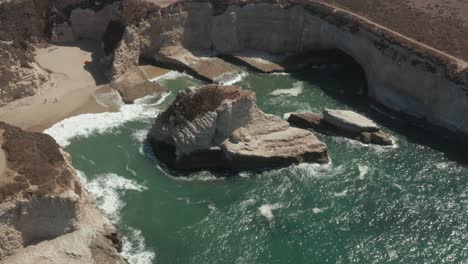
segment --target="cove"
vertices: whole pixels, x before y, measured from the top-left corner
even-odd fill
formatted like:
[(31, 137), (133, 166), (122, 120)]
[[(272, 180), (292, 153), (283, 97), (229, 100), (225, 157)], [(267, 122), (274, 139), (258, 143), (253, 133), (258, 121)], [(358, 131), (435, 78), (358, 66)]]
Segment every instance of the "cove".
[[(467, 166), (460, 162), (463, 153), (454, 145), (413, 127), (408, 127), (405, 121), (396, 116), (386, 115), (384, 110), (373, 106), (371, 102), (358, 94), (365, 85), (365, 81), (355, 76), (347, 67), (337, 65), (309, 68), (296, 74), (260, 74), (244, 70), (248, 73), (237, 85), (256, 92), (258, 105), (263, 111), (283, 117), (292, 112), (310, 111), (318, 112), (325, 108), (350, 109), (365, 114), (378, 122), (396, 141), (396, 147), (369, 146), (345, 139), (315, 134), (328, 145), (331, 164), (323, 166), (305, 164), (282, 169), (259, 172), (245, 172), (235, 175), (202, 171), (187, 175), (168, 170), (153, 158), (145, 139), (157, 111), (164, 110), (181, 90), (202, 83), (186, 75), (175, 75), (157, 80), (172, 91), (162, 103), (139, 105), (129, 111), (139, 111), (120, 125), (95, 130), (91, 127), (82, 135), (70, 139), (66, 151), (71, 154), (74, 166), (88, 182), (84, 185), (125, 236), (124, 255), (133, 263), (379, 263), (387, 262), (424, 263), (462, 262), (468, 258), (466, 249), (468, 214)], [(95, 120), (97, 126), (102, 123), (98, 113)]]

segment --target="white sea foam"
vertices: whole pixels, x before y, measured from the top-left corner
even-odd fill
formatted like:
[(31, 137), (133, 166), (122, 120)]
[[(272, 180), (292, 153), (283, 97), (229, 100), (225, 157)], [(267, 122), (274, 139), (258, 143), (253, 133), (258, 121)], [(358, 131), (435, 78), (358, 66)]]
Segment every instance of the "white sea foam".
[(449, 168), (449, 166), (454, 165), (449, 162), (439, 162), (434, 164), (436, 168), (441, 170)]
[(286, 120), (293, 114), (295, 113), (293, 112), (287, 112), (289, 113), (285, 113), (283, 116), (283, 119)]
[(276, 204), (265, 204), (261, 206), (260, 206), (259, 210), (260, 214), (261, 214), (267, 218), (268, 220), (272, 220), (274, 216), (272, 211), (278, 209), (282, 207), (283, 206), (279, 203), (274, 203)]
[(392, 136), (390, 137), (393, 143), (393, 145), (389, 146), (385, 146), (373, 144), (365, 144), (359, 141), (351, 139), (344, 137), (333, 136), (332, 139), (334, 141), (343, 144), (345, 144), (350, 147), (356, 149), (364, 147), (374, 151), (378, 153), (380, 153), (391, 150), (399, 148), (398, 142), (397, 138)]
[(246, 208), (255, 204), (255, 199), (251, 198), (250, 199), (244, 200), (239, 203), (240, 206), (242, 210), (245, 210)]
[(136, 131), (133, 133), (132, 134), (132, 138), (136, 140), (139, 144), (139, 153), (144, 156), (145, 156), (144, 149), (144, 142), (146, 139), (148, 132), (148, 130), (144, 129)]
[(134, 104), (147, 105), (158, 105), (164, 101), (171, 93), (171, 91), (168, 92), (161, 95), (162, 94), (157, 93), (150, 95), (144, 96), (146, 97), (139, 98), (134, 101)]
[(316, 208), (318, 207), (314, 208), (313, 207), (312, 212), (315, 214), (323, 213), (327, 208)]
[[(93, 134), (102, 134), (110, 131), (115, 128), (120, 126), (129, 121), (145, 119), (152, 120), (156, 117), (160, 110), (150, 107), (145, 104), (137, 104), (125, 105), (121, 107), (119, 112), (109, 112), (94, 114), (83, 114), (65, 119), (57, 123), (43, 132), (48, 134), (54, 138), (61, 146), (65, 146), (69, 145), (72, 138), (81, 137), (87, 137)], [(161, 102), (165, 97), (158, 101)]]
[(132, 174), (134, 176), (138, 175), (136, 173), (136, 171), (134, 171), (134, 170), (130, 168), (129, 164), (127, 162), (126, 166), (126, 170)]
[(221, 77), (220, 80), (215, 81), (219, 84), (224, 85), (232, 85), (241, 81), (248, 75), (247, 72), (244, 72), (243, 71), (239, 72), (230, 74), (227, 74)]
[(143, 129), (142, 130), (138, 130), (133, 133), (132, 134), (132, 138), (136, 140), (141, 143), (145, 141), (148, 131), (149, 130)]
[(176, 71), (171, 71), (167, 73), (152, 79), (148, 79), (150, 80), (148, 81), (155, 82), (162, 80), (171, 80), (176, 79), (182, 77), (187, 77), (192, 78), (191, 76), (185, 73)]
[(358, 165), (359, 173), (358, 179), (363, 180), (364, 180), (365, 176), (368, 172), (368, 166), (364, 165)]
[[(121, 176), (111, 173), (99, 175), (93, 180), (88, 180), (85, 174), (77, 169), (77, 175), (86, 189), (96, 201), (98, 207), (105, 212), (114, 223), (119, 221), (120, 210), (125, 206), (125, 202), (122, 201), (121, 195), (125, 194), (128, 191), (142, 191), (146, 190), (146, 186), (140, 184), (132, 180), (127, 179)], [(140, 230), (129, 228), (130, 233), (128, 236), (124, 236), (123, 241), (122, 255), (127, 258), (130, 264), (151, 264), (155, 257), (155, 253), (150, 251), (146, 250), (145, 241)]]
[(208, 181), (215, 181), (224, 180), (227, 178), (223, 177), (218, 177), (210, 172), (208, 171), (201, 171), (193, 173), (191, 175), (185, 176), (175, 176), (169, 175), (169, 177), (179, 181), (203, 181), (201, 182)]
[(300, 81), (294, 83), (292, 88), (286, 89), (277, 89), (270, 93), (271, 95), (275, 95), (280, 96), (280, 95), (289, 96), (297, 96), (303, 92), (303, 89), (304, 83)]
[(346, 196), (348, 191), (346, 190), (345, 190), (341, 192), (335, 192), (334, 195), (336, 197), (342, 197)]
[(216, 211), (217, 210), (218, 210), (216, 206), (213, 204), (208, 204), (208, 209), (210, 210), (210, 214)]
[(401, 191), (405, 189), (400, 185), (396, 183), (393, 183), (392, 185)]
[(110, 173), (99, 175), (97, 175), (95, 179), (89, 181), (83, 172), (78, 171), (78, 174), (87, 191), (93, 196), (97, 203), (98, 207), (104, 211), (112, 220), (117, 221), (119, 218), (119, 211), (125, 206), (125, 202), (121, 200), (121, 195), (125, 194), (128, 191), (138, 191), (140, 192), (146, 190), (146, 187), (132, 180), (130, 180), (116, 174)]
[(277, 76), (289, 76), (290, 74), (291, 73), (283, 72), (273, 72), (275, 73), (270, 73), (270, 75)]
[(123, 241), (122, 252), (121, 254), (126, 258), (130, 264), (151, 264), (155, 257), (155, 253), (147, 250), (145, 245), (145, 241), (141, 231), (136, 229), (130, 228), (130, 235), (124, 237)]

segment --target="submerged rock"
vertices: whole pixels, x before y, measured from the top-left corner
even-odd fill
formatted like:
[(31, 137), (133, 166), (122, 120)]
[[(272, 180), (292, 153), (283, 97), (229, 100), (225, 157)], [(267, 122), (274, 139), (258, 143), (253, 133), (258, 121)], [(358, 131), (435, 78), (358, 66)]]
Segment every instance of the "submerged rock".
[(373, 121), (363, 116), (351, 111), (331, 110), (325, 110), (323, 116), (317, 114), (309, 113), (292, 114), (288, 119), (289, 123), (294, 126), (304, 128), (311, 129), (317, 132), (329, 135), (345, 137), (360, 141), (366, 144), (374, 144), (387, 146), (388, 145), (393, 145), (390, 135), (381, 130)]
[(328, 163), (327, 146), (321, 142), (309, 131), (293, 127), (278, 117), (266, 114), (256, 106), (256, 97), (254, 92), (242, 89), (237, 86), (229, 86), (207, 85), (194, 90), (189, 89), (181, 93), (167, 110), (158, 116), (148, 136), (149, 141), (157, 158), (176, 169), (198, 169), (215, 168), (237, 170), (278, 167), (305, 162)]

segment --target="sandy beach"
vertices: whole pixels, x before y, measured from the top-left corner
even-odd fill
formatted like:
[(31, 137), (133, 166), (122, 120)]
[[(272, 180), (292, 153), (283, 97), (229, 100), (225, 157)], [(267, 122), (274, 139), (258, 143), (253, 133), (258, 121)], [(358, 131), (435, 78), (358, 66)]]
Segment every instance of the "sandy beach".
[[(80, 41), (70, 46), (58, 46), (52, 45), (46, 48), (37, 49), (36, 59), (40, 65), (51, 73), (51, 80), (35, 95), (14, 101), (0, 108), (0, 120), (27, 130), (39, 132), (66, 118), (81, 114), (117, 111), (119, 107), (111, 102), (103, 102), (96, 99), (102, 95), (115, 93), (109, 86), (105, 77), (103, 68), (99, 63), (100, 56), (99, 52), (100, 48), (96, 42), (88, 41)], [(148, 65), (140, 67), (148, 78), (154, 78), (168, 72), (167, 70)], [(86, 59), (91, 62), (85, 66)]]
[(93, 113), (107, 111), (113, 111), (112, 107), (106, 107), (96, 102), (93, 95), (98, 91), (102, 91), (105, 86), (104, 82), (97, 81), (100, 69), (97, 62), (93, 62), (89, 67), (85, 67), (84, 62), (86, 60), (93, 61), (93, 52), (98, 49), (95, 43), (88, 41), (77, 42), (75, 46), (51, 46), (37, 50), (36, 59), (40, 65), (51, 73), (51, 80), (35, 95), (14, 101), (0, 108), (0, 120), (30, 131), (41, 131), (61, 120), (70, 116), (81, 113)]

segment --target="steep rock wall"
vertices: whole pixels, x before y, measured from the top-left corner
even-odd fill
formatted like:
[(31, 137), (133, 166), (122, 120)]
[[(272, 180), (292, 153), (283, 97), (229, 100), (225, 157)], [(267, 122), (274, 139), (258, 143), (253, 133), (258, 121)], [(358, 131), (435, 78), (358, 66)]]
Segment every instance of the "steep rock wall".
[(234, 54), (249, 51), (259, 51), (273, 54), (300, 53), (315, 50), (340, 49), (354, 58), (363, 68), (367, 76), (370, 97), (380, 103), (390, 108), (428, 121), (433, 124), (447, 128), (453, 131), (468, 134), (468, 117), (464, 113), (468, 104), (467, 90), (468, 86), (468, 71), (464, 62), (418, 43), (355, 15), (314, 1), (282, 1), (288, 4), (257, 3), (253, 4), (243, 1), (226, 7), (215, 15), (219, 7), (213, 7), (211, 3), (202, 1), (196, 2), (175, 4), (154, 13), (140, 22), (141, 41), (139, 46), (141, 57), (156, 60), (163, 60), (168, 50), (182, 47), (190, 51), (216, 54)]
[[(116, 237), (116, 231), (109, 221), (95, 206), (92, 199), (82, 187), (67, 155), (51, 137), (46, 134), (26, 132), (18, 128), (0, 122), (0, 263), (54, 263), (58, 264), (67, 263), (126, 263), (118, 253), (112, 237)], [(98, 259), (104, 259), (108, 261), (93, 262)]]
[(25, 43), (21, 44), (14, 41), (5, 42), (0, 40), (0, 104), (6, 103), (16, 99), (35, 94), (44, 84), (48, 79), (48, 73), (44, 70), (34, 61), (33, 56), (32, 47)]

